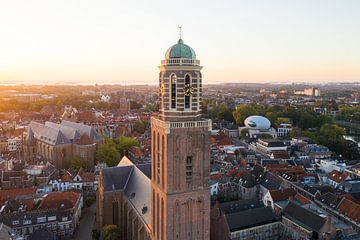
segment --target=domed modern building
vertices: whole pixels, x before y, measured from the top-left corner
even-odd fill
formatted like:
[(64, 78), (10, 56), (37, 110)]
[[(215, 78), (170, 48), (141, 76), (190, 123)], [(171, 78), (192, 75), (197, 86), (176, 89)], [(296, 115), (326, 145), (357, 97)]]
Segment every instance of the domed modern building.
[(261, 130), (267, 130), (271, 128), (271, 122), (266, 118), (262, 116), (254, 115), (255, 116), (251, 116), (245, 119), (244, 123), (247, 128)]
[(271, 122), (266, 118), (262, 116), (255, 115), (247, 117), (244, 121), (244, 127), (239, 127), (239, 134), (241, 135), (243, 131), (247, 130), (247, 135), (252, 138), (260, 138), (265, 135), (269, 135), (276, 139), (277, 135), (277, 131), (273, 128), (271, 126)]

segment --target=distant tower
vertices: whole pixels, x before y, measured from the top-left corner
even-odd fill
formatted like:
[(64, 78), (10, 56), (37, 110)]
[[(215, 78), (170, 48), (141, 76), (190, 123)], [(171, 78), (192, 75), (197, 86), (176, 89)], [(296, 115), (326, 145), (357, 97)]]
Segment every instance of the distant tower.
[(165, 56), (165, 60), (161, 60), (159, 80), (160, 116), (151, 118), (152, 148), (152, 191), (151, 195), (152, 209), (152, 239), (156, 240), (175, 239), (210, 239), (210, 190), (208, 184), (210, 168), (210, 145), (209, 141), (211, 125), (211, 120), (201, 119), (202, 82), (200, 61), (196, 59), (195, 51), (183, 42), (181, 36), (177, 43), (168, 49)]
[(119, 103), (120, 103), (119, 109), (119, 113), (121, 114), (125, 114), (129, 113), (130, 109), (130, 100), (126, 98), (126, 81), (124, 81), (124, 84), (123, 95), (120, 99)]

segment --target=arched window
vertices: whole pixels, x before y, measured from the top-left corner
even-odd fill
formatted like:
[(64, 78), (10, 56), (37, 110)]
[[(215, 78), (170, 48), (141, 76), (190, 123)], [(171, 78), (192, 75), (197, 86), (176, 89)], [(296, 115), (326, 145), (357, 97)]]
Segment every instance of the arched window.
[(171, 76), (171, 108), (176, 108), (176, 83), (177, 81), (176, 76), (177, 75), (173, 74)]
[(190, 108), (190, 102), (191, 92), (190, 77), (191, 76), (187, 75), (185, 77), (185, 107), (186, 109)]

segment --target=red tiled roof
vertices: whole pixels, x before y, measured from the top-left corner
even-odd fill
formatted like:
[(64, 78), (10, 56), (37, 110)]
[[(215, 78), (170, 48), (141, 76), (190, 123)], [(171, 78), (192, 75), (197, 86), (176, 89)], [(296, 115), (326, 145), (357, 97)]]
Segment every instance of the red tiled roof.
[(286, 200), (290, 198), (291, 197), (295, 196), (296, 192), (293, 188), (285, 188), (287, 189), (271, 190), (270, 189), (270, 194), (274, 202), (276, 202)]
[(61, 181), (64, 182), (71, 182), (73, 178), (73, 177), (67, 170), (64, 175), (61, 177)]
[(2, 203), (8, 200), (15, 199), (16, 196), (28, 195), (35, 194), (37, 190), (37, 188), (16, 188), (18, 189), (14, 189), (0, 190), (0, 202)]
[(81, 196), (81, 195), (82, 194), (71, 191), (67, 192), (53, 192), (48, 194), (42, 201), (38, 209), (64, 209), (62, 210), (73, 208)]
[(135, 157), (139, 158), (143, 156), (143, 152), (142, 151), (139, 147), (135, 146), (133, 146), (129, 148), (129, 152), (131, 152)]
[(77, 144), (82, 145), (88, 145), (93, 144), (93, 142), (90, 137), (86, 134), (83, 134), (77, 142)]
[(211, 176), (210, 174), (210, 179), (213, 180), (219, 180), (224, 178), (224, 175), (222, 174), (212, 174)]
[(357, 222), (360, 222), (360, 205), (352, 201), (345, 198), (343, 198), (338, 207), (338, 211), (349, 218)]
[(310, 200), (304, 196), (298, 193), (297, 193), (294, 198), (302, 204), (307, 204), (311, 202), (311, 200)]
[(95, 178), (95, 174), (91, 172), (87, 172), (82, 169), (80, 169), (78, 174), (80, 175), (80, 176), (83, 180), (83, 182), (94, 182)]
[(233, 144), (230, 138), (225, 135), (222, 131), (220, 131), (215, 135), (211, 136), (211, 139), (212, 143), (216, 143), (219, 147), (219, 145), (225, 146), (226, 145), (231, 145)]
[(344, 172), (341, 172), (334, 170), (328, 174), (328, 178), (335, 182), (339, 183), (343, 181), (349, 176), (348, 174)]
[(274, 151), (270, 153), (271, 156), (272, 154), (274, 158), (279, 159), (289, 159), (289, 154), (285, 151)]

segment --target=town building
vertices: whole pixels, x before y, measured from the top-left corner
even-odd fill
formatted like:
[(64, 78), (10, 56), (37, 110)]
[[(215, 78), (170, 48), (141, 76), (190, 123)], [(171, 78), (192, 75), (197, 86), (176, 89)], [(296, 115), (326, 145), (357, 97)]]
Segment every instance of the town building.
[[(0, 217), (0, 221), (10, 228), (13, 233), (23, 239), (31, 238), (35, 232), (41, 229), (46, 229), (52, 233), (58, 239), (62, 239), (71, 237), (79, 223), (82, 211), (83, 203), (83, 198), (81, 193), (71, 192), (56, 192), (47, 194), (39, 197), (35, 195), (36, 188), (32, 188), (30, 189), (16, 189), (0, 191), (1, 200), (2, 204)], [(7, 198), (3, 196), (7, 194)], [(9, 199), (6, 201), (3, 199)]]
[(330, 216), (320, 216), (315, 213), (296, 204), (291, 201), (283, 210), (282, 222), (284, 226), (284, 239), (292, 239), (296, 240), (307, 239), (327, 239), (329, 240), (336, 235), (336, 230), (332, 224)]
[(41, 124), (36, 122), (31, 122), (23, 138), (24, 159), (28, 161), (35, 159), (38, 155), (43, 160), (48, 161), (58, 168), (68, 168), (70, 165), (70, 159), (75, 156), (79, 156), (87, 165), (89, 169), (94, 166), (95, 158), (95, 154), (98, 144), (101, 144), (102, 140), (98, 133), (90, 126), (78, 123), (63, 120), (60, 124), (49, 122), (45, 122), (45, 124)]
[(281, 239), (282, 229), (282, 224), (276, 217), (271, 207), (265, 207), (255, 199), (250, 199), (246, 200), (241, 200), (218, 204), (211, 208), (211, 239), (218, 240), (229, 240), (262, 239), (266, 240)]

